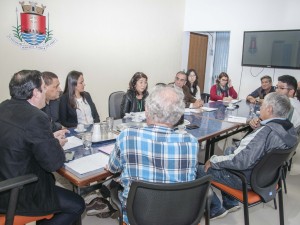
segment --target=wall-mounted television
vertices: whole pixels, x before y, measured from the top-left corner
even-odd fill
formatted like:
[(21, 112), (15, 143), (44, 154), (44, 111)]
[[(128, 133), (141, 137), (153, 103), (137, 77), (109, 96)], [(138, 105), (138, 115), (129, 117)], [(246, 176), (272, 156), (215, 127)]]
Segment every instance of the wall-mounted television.
[(243, 48), (242, 61), (242, 66), (268, 67), (273, 68), (281, 68), (296, 69), (300, 69), (300, 30), (272, 30), (268, 31), (245, 31), (244, 34)]

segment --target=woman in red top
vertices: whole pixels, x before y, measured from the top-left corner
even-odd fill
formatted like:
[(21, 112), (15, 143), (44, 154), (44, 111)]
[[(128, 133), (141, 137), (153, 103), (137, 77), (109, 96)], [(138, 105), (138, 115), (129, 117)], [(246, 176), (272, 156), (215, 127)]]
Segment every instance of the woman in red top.
[(210, 94), (210, 100), (215, 101), (219, 100), (226, 101), (230, 101), (237, 98), (237, 94), (233, 87), (229, 78), (228, 74), (224, 72), (222, 72), (218, 77), (217, 81), (216, 79), (216, 84), (211, 87)]

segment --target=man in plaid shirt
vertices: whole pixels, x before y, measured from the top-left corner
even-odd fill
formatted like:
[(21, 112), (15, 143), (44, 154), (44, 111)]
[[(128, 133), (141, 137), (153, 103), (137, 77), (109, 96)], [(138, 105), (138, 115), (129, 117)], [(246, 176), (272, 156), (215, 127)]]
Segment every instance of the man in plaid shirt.
[(118, 194), (124, 209), (123, 218), (124, 222), (128, 223), (126, 212), (126, 201), (132, 180), (142, 180), (150, 182), (171, 183), (191, 181), (196, 178), (196, 171), (198, 147), (198, 139), (187, 133), (176, 133), (173, 128), (173, 125), (176, 124), (184, 112), (185, 104), (183, 100), (184, 96), (182, 90), (173, 87), (165, 86), (156, 86), (146, 100), (146, 106), (145, 110), (147, 122), (147, 126), (142, 128), (130, 128), (123, 130), (117, 138), (114, 150), (110, 156), (108, 167), (109, 171), (113, 173), (121, 172), (120, 182), (124, 190)]

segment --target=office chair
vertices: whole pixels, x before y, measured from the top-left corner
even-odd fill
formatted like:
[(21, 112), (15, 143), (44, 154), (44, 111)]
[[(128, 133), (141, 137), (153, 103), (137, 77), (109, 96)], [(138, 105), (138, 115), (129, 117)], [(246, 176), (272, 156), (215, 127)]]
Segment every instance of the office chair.
[(201, 98), (205, 104), (206, 103), (209, 101), (210, 95), (211, 94), (205, 93), (201, 93)]
[[(205, 223), (209, 225), (210, 203), (207, 198), (210, 185), (211, 176), (206, 176), (201, 178), (200, 178), (193, 181), (180, 183), (152, 183), (141, 181), (134, 181), (132, 182), (128, 196), (126, 207), (128, 219), (131, 225), (198, 225), (205, 211)], [(121, 205), (117, 195), (117, 191), (115, 191), (111, 198), (113, 204), (118, 207), (119, 215), (119, 224), (125, 224), (122, 220), (123, 218)]]
[(10, 191), (10, 195), (9, 202), (7, 210), (7, 213), (4, 215), (0, 215), (0, 225), (24, 225), (27, 223), (44, 219), (49, 219), (53, 217), (53, 214), (42, 216), (25, 216), (15, 215), (15, 211), (16, 211), (19, 192), (23, 187), (24, 185), (35, 182), (39, 179), (38, 178), (37, 176), (33, 174), (27, 174), (29, 175), (25, 175), (13, 178), (8, 179), (0, 182), (0, 192)]
[(274, 149), (267, 153), (254, 167), (252, 171), (250, 183), (251, 187), (251, 191), (247, 189), (247, 182), (246, 178), (242, 172), (234, 170), (226, 169), (230, 172), (234, 174), (240, 178), (243, 186), (243, 191), (234, 189), (218, 182), (212, 181), (212, 186), (213, 186), (222, 191), (233, 197), (240, 202), (243, 203), (244, 211), (244, 219), (245, 225), (249, 225), (249, 216), (248, 207), (251, 207), (263, 202), (264, 203), (271, 201), (276, 199), (276, 193), (278, 193), (279, 205), (279, 209), (280, 225), (284, 225), (283, 202), (282, 190), (281, 185), (282, 177), (282, 167), (284, 163), (290, 156), (295, 150), (295, 147), (286, 150), (278, 149)]
[(121, 117), (121, 105), (122, 99), (125, 94), (125, 92), (123, 91), (118, 91), (110, 94), (108, 102), (109, 114), (110, 117), (114, 117), (114, 119), (120, 119)]

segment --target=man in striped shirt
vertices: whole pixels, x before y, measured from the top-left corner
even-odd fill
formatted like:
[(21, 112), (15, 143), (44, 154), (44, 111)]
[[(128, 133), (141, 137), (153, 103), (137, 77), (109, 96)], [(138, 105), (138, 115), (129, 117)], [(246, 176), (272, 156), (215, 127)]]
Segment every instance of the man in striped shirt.
[(146, 100), (146, 106), (145, 110), (147, 122), (147, 126), (142, 128), (130, 128), (123, 130), (117, 138), (114, 150), (110, 156), (108, 167), (109, 171), (113, 173), (121, 172), (120, 182), (124, 190), (118, 194), (124, 210), (123, 218), (124, 222), (128, 223), (126, 212), (126, 201), (132, 180), (142, 180), (150, 182), (171, 183), (190, 181), (196, 179), (196, 172), (198, 145), (197, 139), (188, 133), (176, 133), (173, 128), (183, 114), (185, 106), (183, 93), (175, 88), (167, 86), (156, 86), (152, 92)]

